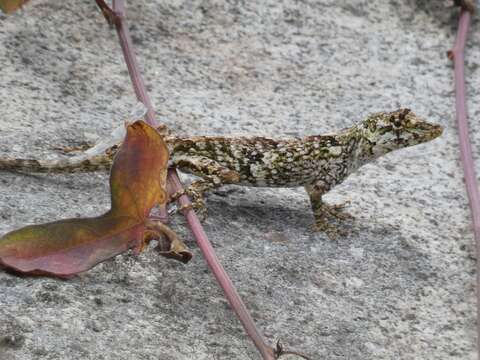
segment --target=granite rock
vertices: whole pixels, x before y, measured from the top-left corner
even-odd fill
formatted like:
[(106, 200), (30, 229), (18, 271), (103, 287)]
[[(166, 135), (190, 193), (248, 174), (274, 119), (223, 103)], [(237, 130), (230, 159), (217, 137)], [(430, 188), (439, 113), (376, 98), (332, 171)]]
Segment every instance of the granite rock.
[[(475, 258), (470, 216), (460, 167), (454, 111), (453, 70), (445, 54), (454, 41), (458, 9), (445, 7), (445, 2), (404, 0), (296, 1), (130, 0), (127, 12), (133, 39), (158, 118), (180, 134), (227, 134), (302, 135), (329, 132), (351, 125), (371, 112), (407, 107), (446, 128), (443, 136), (433, 142), (391, 154), (363, 168), (326, 197), (330, 203), (349, 201), (347, 209), (357, 220), (344, 226), (350, 234), (335, 241), (309, 230), (313, 220), (304, 189), (225, 188), (208, 196), (209, 217), (204, 226), (219, 256), (269, 342), (281, 338), (287, 347), (303, 351), (316, 359), (475, 359)], [(18, 277), (0, 271), (0, 360), (54, 359), (195, 359), (238, 360), (259, 358), (208, 269), (183, 219), (178, 217), (172, 223), (196, 255), (188, 266), (164, 259), (151, 247), (138, 257), (126, 253), (68, 281)], [(124, 120), (131, 107), (136, 103), (114, 30), (108, 27), (92, 1), (34, 0), (12, 16), (0, 15), (0, 108), (0, 155), (43, 158), (59, 148), (99, 140)], [(0, 234), (25, 225), (67, 217), (96, 215), (108, 209), (107, 174), (33, 175), (0, 171)], [(480, 56), (478, 32), (472, 31), (467, 50), (468, 95), (473, 150), (477, 158), (480, 153), (480, 103)], [(480, 26), (475, 16), (472, 29)]]

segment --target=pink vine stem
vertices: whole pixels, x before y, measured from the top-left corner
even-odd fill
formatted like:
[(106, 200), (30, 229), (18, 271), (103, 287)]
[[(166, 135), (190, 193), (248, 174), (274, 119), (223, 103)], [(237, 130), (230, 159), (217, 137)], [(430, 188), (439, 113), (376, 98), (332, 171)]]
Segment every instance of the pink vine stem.
[(477, 255), (476, 264), (476, 277), (477, 341), (477, 352), (480, 359), (480, 261), (479, 257), (480, 249), (480, 197), (477, 184), (471, 146), (469, 138), (469, 132), (467, 118), (466, 92), (464, 66), (464, 53), (471, 17), (471, 10), (463, 6), (459, 17), (456, 39), (452, 50), (448, 52), (449, 58), (453, 60), (454, 64), (455, 98), (456, 96), (456, 115), (458, 130), (460, 150), (460, 155), (464, 173), (464, 178), (472, 216), (473, 228)]
[[(224, 290), (226, 296), (230, 304), (235, 311), (247, 333), (251, 338), (262, 355), (264, 359), (274, 359), (274, 350), (266, 344), (255, 325), (253, 320), (235, 288), (231, 280), (219, 261), (212, 246), (205, 233), (195, 213), (189, 208), (190, 202), (187, 196), (184, 195), (179, 198), (179, 205), (184, 208), (183, 213), (187, 220), (191, 228), (196, 228), (198, 233), (196, 236), (197, 243), (208, 265), (211, 269), (217, 281)], [(182, 189), (181, 183), (175, 170), (170, 168), (168, 175), (168, 179), (174, 193)]]
[[(240, 320), (245, 330), (254, 343), (264, 360), (273, 360), (277, 358), (275, 350), (267, 344), (257, 328), (245, 305), (242, 300), (228, 275), (219, 261), (211, 244), (198, 218), (192, 208), (184, 208), (183, 213), (195, 238), (200, 249), (215, 277), (222, 288), (228, 301)], [(128, 28), (125, 19), (125, 0), (113, 0), (111, 9), (104, 0), (96, 0), (97, 4), (103, 13), (109, 23), (114, 24), (118, 34), (119, 40), (125, 60), (137, 98), (140, 101), (147, 107), (146, 120), (150, 125), (156, 127), (159, 125), (155, 118), (153, 107), (145, 87), (134, 52)], [(175, 169), (170, 169), (168, 175), (169, 186), (176, 191), (182, 191), (182, 186)], [(179, 198), (179, 204), (187, 206), (190, 202), (187, 196), (184, 195)]]

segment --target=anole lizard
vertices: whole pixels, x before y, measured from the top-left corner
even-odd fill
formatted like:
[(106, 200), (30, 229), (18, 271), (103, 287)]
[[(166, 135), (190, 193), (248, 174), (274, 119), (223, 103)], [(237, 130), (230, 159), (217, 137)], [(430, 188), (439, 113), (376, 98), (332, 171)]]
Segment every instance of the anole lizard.
[[(169, 148), (171, 165), (184, 172), (193, 174), (201, 178), (190, 185), (185, 192), (193, 197), (197, 206), (203, 206), (202, 194), (206, 191), (227, 184), (233, 184), (257, 187), (304, 187), (308, 193), (315, 218), (315, 229), (324, 231), (331, 237), (335, 236), (336, 230), (330, 221), (336, 218), (344, 218), (348, 216), (340, 212), (340, 206), (329, 206), (322, 201), (322, 195), (341, 182), (349, 175), (365, 164), (394, 150), (423, 143), (432, 140), (441, 135), (443, 130), (441, 126), (429, 123), (417, 116), (407, 108), (391, 112), (374, 113), (361, 122), (336, 133), (279, 140), (265, 137), (194, 136), (190, 137), (166, 136), (165, 140)], [(80, 155), (53, 161), (0, 158), (0, 169), (5, 169), (35, 172), (63, 172), (92, 171), (109, 168), (119, 144), (106, 143), (98, 145)]]

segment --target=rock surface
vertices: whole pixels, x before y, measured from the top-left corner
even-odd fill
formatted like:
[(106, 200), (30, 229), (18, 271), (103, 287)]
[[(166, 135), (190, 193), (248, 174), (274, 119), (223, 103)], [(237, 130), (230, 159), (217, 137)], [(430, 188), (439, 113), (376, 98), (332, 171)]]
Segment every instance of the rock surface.
[[(128, 13), (133, 39), (159, 119), (181, 134), (230, 134), (301, 135), (332, 131), (352, 124), (371, 112), (406, 107), (447, 128), (443, 136), (431, 143), (397, 152), (363, 168), (328, 195), (329, 202), (350, 201), (347, 210), (357, 218), (353, 225), (344, 224), (350, 235), (335, 241), (310, 231), (312, 217), (304, 189), (275, 189), (225, 188), (207, 198), (210, 216), (204, 225), (220, 257), (265, 336), (273, 343), (279, 337), (287, 347), (300, 350), (317, 359), (475, 359), (475, 258), (469, 211), (459, 162), (455, 124), (452, 65), (445, 54), (454, 41), (458, 9), (446, 8), (443, 1), (220, 1), (168, 1), (140, 0), (129, 2)], [(256, 359), (260, 358), (223, 297), (181, 217), (172, 223), (193, 250), (195, 257), (187, 266), (161, 258), (152, 248), (137, 257), (122, 255), (68, 281), (16, 277), (0, 271), (0, 360), (54, 359), (217, 359)], [(55, 151), (55, 147), (76, 146), (99, 139), (124, 120), (135, 100), (114, 31), (108, 27), (92, 1), (35, 0), (11, 16), (0, 15), (0, 109), (0, 155), (42, 158)], [(107, 174), (29, 175), (0, 171), (0, 234), (28, 224), (63, 218), (98, 214), (108, 208)], [(474, 155), (480, 154), (480, 102), (480, 69), (479, 31), (472, 31), (467, 54), (469, 108)], [(473, 30), (480, 26), (475, 16)]]

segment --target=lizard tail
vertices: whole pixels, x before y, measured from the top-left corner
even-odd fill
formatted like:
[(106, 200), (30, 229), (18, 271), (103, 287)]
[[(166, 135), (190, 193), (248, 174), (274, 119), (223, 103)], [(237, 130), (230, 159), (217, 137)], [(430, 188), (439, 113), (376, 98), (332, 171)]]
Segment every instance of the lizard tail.
[(112, 160), (108, 155), (102, 154), (104, 155), (90, 156), (80, 155), (71, 157), (52, 160), (19, 159), (0, 158), (0, 170), (42, 173), (60, 173), (83, 172), (89, 172), (105, 170), (109, 170), (111, 165)]

